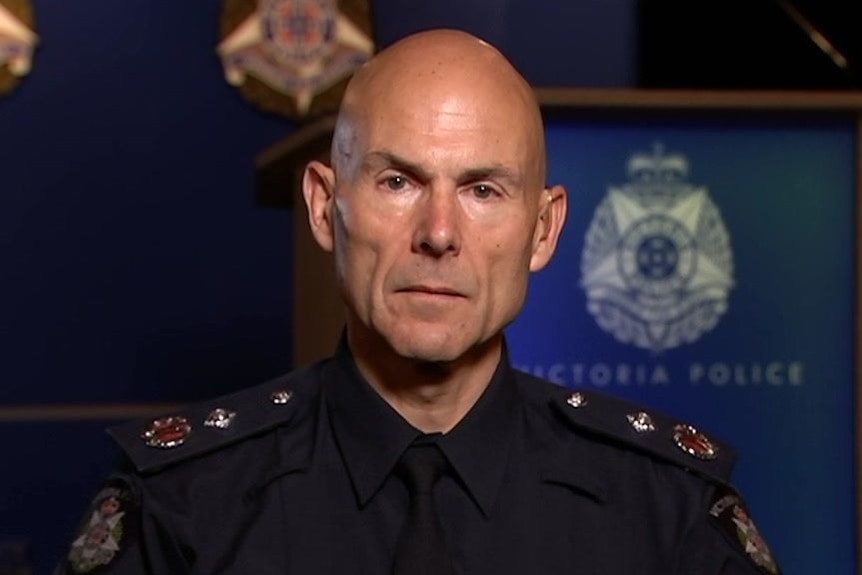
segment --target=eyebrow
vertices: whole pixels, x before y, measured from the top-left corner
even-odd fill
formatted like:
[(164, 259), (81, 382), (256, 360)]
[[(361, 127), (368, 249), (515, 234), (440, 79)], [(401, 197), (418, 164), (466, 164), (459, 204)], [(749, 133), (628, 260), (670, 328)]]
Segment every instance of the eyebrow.
[[(376, 150), (366, 154), (362, 163), (363, 167), (368, 167), (378, 159), (384, 161), (387, 166), (413, 174), (422, 179), (430, 180), (433, 175), (421, 166), (387, 150)], [(482, 166), (468, 169), (458, 175), (457, 180), (461, 182), (468, 182), (486, 179), (499, 179), (508, 181), (512, 185), (519, 186), (523, 180), (520, 175), (507, 167), (497, 164), (486, 166)]]
[(419, 165), (386, 150), (379, 150), (367, 153), (363, 159), (362, 164), (364, 168), (371, 167), (370, 164), (375, 163), (375, 160), (383, 160), (387, 167), (392, 167), (399, 170), (414, 174), (419, 177), (426, 180), (431, 178), (431, 174)]

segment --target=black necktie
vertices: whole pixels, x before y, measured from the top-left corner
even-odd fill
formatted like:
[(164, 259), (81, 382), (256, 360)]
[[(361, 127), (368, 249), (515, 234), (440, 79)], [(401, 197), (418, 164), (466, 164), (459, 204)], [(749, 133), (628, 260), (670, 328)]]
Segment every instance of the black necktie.
[(419, 443), (415, 443), (406, 450), (399, 461), (397, 470), (407, 485), (410, 497), (410, 509), (398, 541), (392, 575), (453, 575), (452, 565), (446, 547), (444, 534), (433, 503), (432, 489), (449, 464), (436, 444), (421, 443), (421, 438)]

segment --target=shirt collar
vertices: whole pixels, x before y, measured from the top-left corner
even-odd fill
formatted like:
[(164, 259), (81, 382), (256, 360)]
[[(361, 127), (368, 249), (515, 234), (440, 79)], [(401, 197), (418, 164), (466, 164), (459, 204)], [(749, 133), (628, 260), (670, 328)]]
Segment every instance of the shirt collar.
[(359, 372), (348, 347), (345, 336), (343, 337), (333, 360), (323, 375), (324, 394), (332, 429), (360, 505), (364, 506), (377, 491), (391, 472), (403, 452), (421, 432), (406, 421), (373, 389)]
[[(364, 506), (377, 491), (392, 471), (403, 452), (422, 433), (407, 422), (367, 383), (358, 370), (346, 342), (343, 337), (333, 361), (324, 375), (324, 391), (332, 428), (360, 505)], [(472, 409), (450, 432), (440, 437), (437, 442), (472, 497), (485, 515), (489, 515), (503, 479), (516, 423), (517, 391), (504, 343), (500, 362), (488, 386)]]
[(507, 349), (504, 343), (500, 361), (488, 386), (474, 406), (456, 427), (439, 439), (438, 444), (445, 454), (485, 516), (490, 516), (497, 494), (502, 483), (509, 457), (510, 448), (519, 420), (516, 416), (518, 404), (518, 393), (514, 375), (509, 365)]

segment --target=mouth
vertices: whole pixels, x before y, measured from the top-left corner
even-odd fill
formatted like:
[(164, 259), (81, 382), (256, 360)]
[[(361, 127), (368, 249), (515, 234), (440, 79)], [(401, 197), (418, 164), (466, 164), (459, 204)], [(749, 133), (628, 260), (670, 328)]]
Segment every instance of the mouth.
[(466, 297), (464, 294), (454, 289), (444, 286), (435, 286), (423, 285), (413, 285), (397, 290), (398, 293), (412, 294), (433, 296), (454, 297)]

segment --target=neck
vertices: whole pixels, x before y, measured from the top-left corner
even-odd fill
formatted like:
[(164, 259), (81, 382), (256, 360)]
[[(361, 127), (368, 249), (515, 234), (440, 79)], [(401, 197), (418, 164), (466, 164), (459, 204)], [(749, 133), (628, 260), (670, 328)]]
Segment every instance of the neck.
[(488, 386), (502, 354), (502, 335), (499, 334), (471, 349), (454, 361), (440, 362), (401, 357), (384, 340), (375, 341), (371, 338), (357, 337), (348, 330), (348, 341), (359, 371), (380, 396), (410, 424), (425, 433), (448, 432), (467, 414)]

